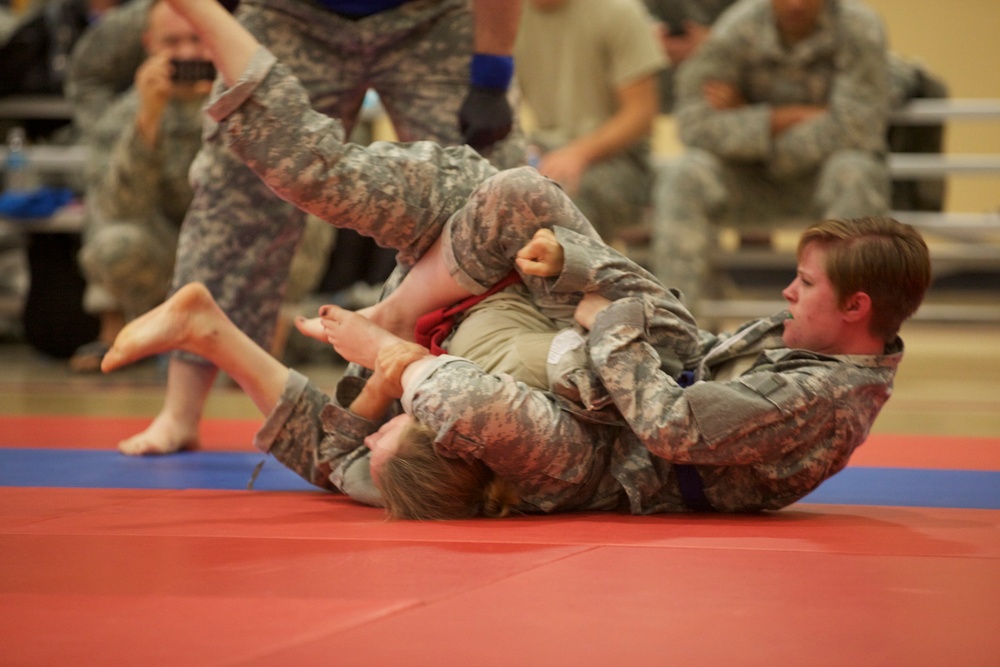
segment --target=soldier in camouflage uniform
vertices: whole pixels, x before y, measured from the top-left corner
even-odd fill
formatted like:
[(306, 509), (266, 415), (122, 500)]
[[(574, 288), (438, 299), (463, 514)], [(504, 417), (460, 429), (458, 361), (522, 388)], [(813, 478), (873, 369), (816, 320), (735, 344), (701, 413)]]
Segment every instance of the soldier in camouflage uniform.
[[(316, 109), (342, 120), (348, 133), (352, 130), (368, 87), (376, 89), (401, 141), (428, 139), (444, 144), (469, 143), (502, 167), (523, 163), (524, 139), (517, 130), (502, 138), (512, 125), (511, 108), (506, 96), (513, 67), (510, 54), (521, 5), (510, 0), (404, 0), (397, 2), (363, 3), (335, 0), (242, 0), (237, 11), (238, 20), (261, 42), (273, 50), (303, 83)], [(284, 295), (290, 261), (303, 229), (304, 212), (278, 198), (225, 147), (213, 122), (205, 126), (203, 149), (191, 168), (195, 194), (179, 239), (173, 290), (189, 281), (203, 281), (238, 325), (265, 346), (271, 341)], [(148, 429), (118, 445), (126, 453), (167, 453), (196, 443), (199, 414), (217, 371), (189, 355), (171, 358), (165, 406)]]
[(100, 341), (80, 348), (69, 363), (77, 371), (97, 371), (102, 351), (113, 340), (123, 322), (132, 319), (160, 303), (168, 293), (179, 231), (192, 196), (187, 174), (201, 144), (202, 107), (210, 91), (210, 82), (171, 82), (172, 60), (207, 60), (208, 54), (194, 29), (163, 1), (146, 10), (148, 25), (142, 30), (149, 53), (135, 75), (135, 85), (113, 102), (88, 136), (89, 158), (87, 166), (87, 218), (79, 263), (88, 282), (83, 308), (101, 319)]
[(713, 27), (710, 37), (681, 70), (677, 86), (676, 120), (686, 153), (662, 172), (658, 187), (654, 233), (654, 271), (664, 284), (679, 287), (695, 311), (709, 276), (708, 260), (715, 245), (715, 222), (728, 219), (741, 226), (766, 225), (776, 217), (796, 215), (809, 219), (844, 218), (883, 214), (889, 209), (890, 179), (885, 159), (888, 104), (888, 55), (881, 21), (874, 12), (854, 0), (810, 0), (804, 16), (781, 0), (748, 0), (730, 8)]

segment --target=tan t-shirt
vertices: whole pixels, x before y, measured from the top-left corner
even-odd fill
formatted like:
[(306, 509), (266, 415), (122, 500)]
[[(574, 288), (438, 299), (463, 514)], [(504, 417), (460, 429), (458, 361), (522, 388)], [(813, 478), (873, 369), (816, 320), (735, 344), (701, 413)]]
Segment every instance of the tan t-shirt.
[(568, 0), (559, 7), (542, 11), (527, 0), (524, 6), (515, 49), (515, 75), (525, 101), (537, 126), (532, 139), (547, 149), (563, 145), (574, 139), (592, 132), (617, 111), (616, 90), (621, 86), (658, 71), (667, 65), (666, 58), (653, 33), (653, 21), (641, 0)]

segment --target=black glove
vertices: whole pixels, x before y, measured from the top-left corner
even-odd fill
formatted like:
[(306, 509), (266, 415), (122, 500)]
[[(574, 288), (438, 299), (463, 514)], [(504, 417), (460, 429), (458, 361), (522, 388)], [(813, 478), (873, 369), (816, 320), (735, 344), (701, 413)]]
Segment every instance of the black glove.
[(513, 126), (513, 113), (504, 90), (471, 85), (459, 113), (459, 125), (464, 141), (474, 149), (480, 151), (507, 137)]

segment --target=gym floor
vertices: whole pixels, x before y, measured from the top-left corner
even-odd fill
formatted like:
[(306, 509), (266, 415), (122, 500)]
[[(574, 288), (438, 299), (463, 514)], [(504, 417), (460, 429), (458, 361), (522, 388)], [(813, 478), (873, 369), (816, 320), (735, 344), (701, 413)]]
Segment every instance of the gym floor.
[[(251, 492), (245, 486), (261, 457), (249, 444), (260, 419), (241, 391), (222, 381), (209, 398), (200, 450), (158, 459), (119, 456), (114, 443), (144, 427), (163, 402), (163, 366), (152, 360), (110, 376), (73, 375), (64, 365), (18, 345), (0, 345), (0, 639), (4, 665), (293, 665), (321, 661), (337, 665), (661, 665), (693, 660), (702, 665), (996, 665), (1000, 645), (1000, 326), (913, 323), (904, 328), (907, 351), (892, 398), (849, 467), (801, 502), (777, 513), (750, 516), (678, 515), (639, 517), (592, 513), (435, 523), (387, 522), (379, 511), (312, 488), (269, 458)], [(330, 387), (343, 370), (335, 365), (301, 369)]]

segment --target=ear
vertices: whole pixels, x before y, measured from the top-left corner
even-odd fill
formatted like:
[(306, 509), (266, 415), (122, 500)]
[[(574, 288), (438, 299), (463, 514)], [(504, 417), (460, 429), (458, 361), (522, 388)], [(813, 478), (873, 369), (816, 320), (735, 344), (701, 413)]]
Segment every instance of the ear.
[(872, 302), (870, 296), (864, 292), (856, 292), (845, 299), (842, 309), (845, 321), (852, 322), (858, 322), (868, 319), (871, 313), (872, 307)]

